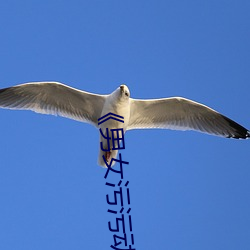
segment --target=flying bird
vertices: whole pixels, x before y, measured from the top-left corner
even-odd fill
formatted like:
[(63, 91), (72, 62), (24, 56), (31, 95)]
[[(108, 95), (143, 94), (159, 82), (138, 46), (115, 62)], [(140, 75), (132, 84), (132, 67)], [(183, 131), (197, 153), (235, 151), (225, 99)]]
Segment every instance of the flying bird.
[[(104, 136), (107, 136), (106, 129), (123, 129), (124, 133), (128, 130), (137, 129), (147, 129), (154, 128), (180, 130), (193, 130), (214, 135), (228, 138), (245, 139), (250, 137), (250, 131), (232, 120), (212, 109), (200, 103), (181, 97), (176, 97), (157, 99), (148, 99), (146, 100), (130, 98), (130, 91), (126, 85), (120, 85), (115, 91), (108, 95), (102, 95), (91, 93), (76, 89), (58, 82), (34, 82), (17, 85), (9, 88), (0, 89), (0, 108), (23, 110), (31, 110), (38, 113), (56, 115), (91, 124), (102, 131)], [(110, 151), (105, 151), (99, 150), (98, 164), (104, 167), (111, 162), (112, 158), (116, 158), (118, 150), (113, 150), (110, 145)], [(124, 117), (124, 123), (111, 119), (102, 124), (98, 125), (98, 119), (110, 112)], [(100, 141), (104, 149), (108, 150), (108, 141), (100, 133)], [(104, 154), (106, 163), (103, 158)]]

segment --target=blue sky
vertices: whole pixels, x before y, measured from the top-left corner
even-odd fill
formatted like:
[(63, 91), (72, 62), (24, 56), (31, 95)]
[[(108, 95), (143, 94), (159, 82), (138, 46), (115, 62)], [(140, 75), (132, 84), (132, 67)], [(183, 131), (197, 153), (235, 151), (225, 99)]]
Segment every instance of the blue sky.
[[(13, 1), (0, 2), (0, 88), (32, 81), (58, 81), (86, 91), (103, 94), (109, 94), (123, 82), (129, 86), (132, 98), (156, 98), (174, 96), (182, 96), (205, 104), (217, 110), (246, 127), (250, 128), (249, 99), (249, 87), (250, 49), (249, 45), (250, 1), (75, 1)], [(232, 250), (238, 249), (247, 250), (250, 246), (250, 190), (249, 141), (224, 139), (199, 133), (161, 130), (137, 130), (126, 133), (126, 149), (122, 151), (122, 157), (130, 163), (124, 170), (126, 179), (130, 181), (131, 211), (136, 249), (213, 250), (223, 249)], [(105, 170), (97, 165), (99, 134), (92, 126), (64, 118), (42, 115), (26, 111), (0, 110), (1, 124), (0, 157), (0, 249), (8, 250), (79, 249), (108, 249), (113, 242), (112, 234), (108, 229), (109, 213), (105, 198), (108, 191), (104, 178)]]

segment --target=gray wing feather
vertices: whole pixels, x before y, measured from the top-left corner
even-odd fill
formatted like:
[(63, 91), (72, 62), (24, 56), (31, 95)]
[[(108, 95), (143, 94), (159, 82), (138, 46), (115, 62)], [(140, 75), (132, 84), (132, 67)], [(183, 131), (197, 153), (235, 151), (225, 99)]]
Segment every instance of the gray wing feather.
[(35, 82), (18, 85), (10, 88), (0, 89), (0, 108), (27, 110), (31, 110), (40, 113), (45, 114), (58, 115), (80, 121), (90, 123), (97, 126), (98, 120), (101, 114), (106, 97), (105, 95), (98, 95), (78, 90), (57, 82)]
[(244, 138), (250, 137), (250, 132), (245, 128), (214, 110), (202, 104), (180, 97), (175, 97), (171, 98), (158, 99), (146, 100), (130, 99), (131, 104), (130, 119), (127, 130), (136, 129), (161, 128), (179, 130), (194, 130), (206, 133), (225, 137)]

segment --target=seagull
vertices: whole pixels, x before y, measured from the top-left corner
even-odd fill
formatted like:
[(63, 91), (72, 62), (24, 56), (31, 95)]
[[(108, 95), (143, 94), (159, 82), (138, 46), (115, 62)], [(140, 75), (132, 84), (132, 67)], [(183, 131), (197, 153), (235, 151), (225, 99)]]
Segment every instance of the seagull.
[[(228, 138), (245, 139), (250, 137), (250, 131), (232, 120), (205, 105), (182, 97), (175, 97), (156, 99), (136, 99), (130, 98), (130, 92), (127, 86), (123, 84), (118, 87), (115, 91), (108, 95), (103, 95), (91, 93), (76, 89), (58, 82), (33, 82), (22, 84), (7, 88), (0, 89), (0, 108), (23, 110), (31, 110), (43, 114), (58, 115), (75, 120), (92, 124), (104, 134), (100, 134), (100, 143), (105, 151), (99, 149), (98, 165), (105, 167), (109, 164), (113, 166), (115, 162), (111, 160), (116, 158), (118, 150), (113, 150), (104, 136), (108, 136), (106, 128), (110, 129), (122, 129), (124, 133), (128, 130), (137, 129), (148, 129), (153, 128), (179, 130), (193, 130), (214, 135)], [(98, 119), (111, 112), (125, 118), (123, 123), (116, 120), (110, 119), (98, 126)]]

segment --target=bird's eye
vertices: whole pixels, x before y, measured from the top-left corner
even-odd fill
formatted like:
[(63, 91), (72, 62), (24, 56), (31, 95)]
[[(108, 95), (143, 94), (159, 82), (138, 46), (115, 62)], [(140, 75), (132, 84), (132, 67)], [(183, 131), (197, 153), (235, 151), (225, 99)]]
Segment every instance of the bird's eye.
[(128, 96), (129, 96), (128, 92), (125, 92), (125, 95)]

